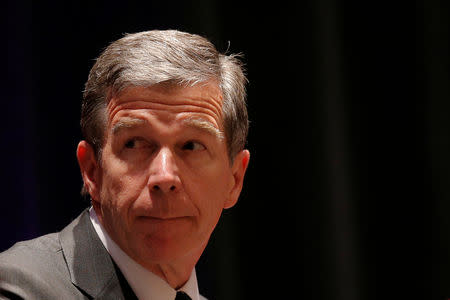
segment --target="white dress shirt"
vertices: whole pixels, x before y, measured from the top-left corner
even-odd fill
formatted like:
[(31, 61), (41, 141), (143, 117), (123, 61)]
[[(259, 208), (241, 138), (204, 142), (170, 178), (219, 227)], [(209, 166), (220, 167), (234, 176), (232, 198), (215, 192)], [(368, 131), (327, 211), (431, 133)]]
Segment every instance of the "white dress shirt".
[[(91, 207), (89, 211), (91, 221), (97, 234), (114, 261), (120, 269), (136, 296), (141, 300), (175, 300), (177, 290), (173, 289), (166, 281), (143, 267), (127, 255), (110, 237), (99, 221), (94, 209)], [(206, 299), (199, 295), (198, 286), (195, 269), (194, 269), (185, 285), (178, 290), (183, 291), (190, 296), (192, 300), (197, 300)]]

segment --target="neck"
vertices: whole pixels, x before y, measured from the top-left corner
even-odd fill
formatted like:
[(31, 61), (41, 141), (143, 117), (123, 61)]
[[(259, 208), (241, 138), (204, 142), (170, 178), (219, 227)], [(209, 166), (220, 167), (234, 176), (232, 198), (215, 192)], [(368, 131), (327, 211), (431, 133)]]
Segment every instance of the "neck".
[(177, 261), (169, 263), (155, 264), (147, 264), (144, 262), (139, 262), (143, 267), (165, 280), (173, 289), (178, 289), (184, 286), (189, 279), (193, 271), (195, 266), (203, 251), (206, 245), (206, 243), (204, 246), (187, 256)]
[(194, 267), (184, 267), (186, 268), (175, 267), (171, 265), (158, 265), (151, 268), (150, 271), (163, 279), (174, 289), (178, 289), (184, 286), (189, 279), (192, 273)]

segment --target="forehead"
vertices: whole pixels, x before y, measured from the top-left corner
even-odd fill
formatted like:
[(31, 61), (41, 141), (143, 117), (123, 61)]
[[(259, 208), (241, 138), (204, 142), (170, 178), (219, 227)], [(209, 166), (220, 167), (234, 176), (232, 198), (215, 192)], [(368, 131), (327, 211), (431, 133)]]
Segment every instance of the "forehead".
[(125, 113), (129, 113), (135, 111), (147, 111), (153, 113), (159, 113), (160, 115), (181, 116), (191, 117), (195, 115), (204, 119), (210, 122), (220, 130), (222, 127), (222, 94), (217, 84), (213, 82), (208, 82), (190, 86), (158, 85), (150, 87), (130, 87), (121, 92), (119, 95), (112, 98), (108, 105), (108, 118), (110, 125), (116, 119)]

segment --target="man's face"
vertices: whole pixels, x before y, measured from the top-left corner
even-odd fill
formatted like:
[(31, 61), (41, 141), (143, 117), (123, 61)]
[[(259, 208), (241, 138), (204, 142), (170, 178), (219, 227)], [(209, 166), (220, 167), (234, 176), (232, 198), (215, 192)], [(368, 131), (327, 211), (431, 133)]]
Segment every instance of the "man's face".
[(221, 106), (223, 97), (216, 83), (191, 87), (182, 87), (170, 88), (162, 86), (148, 88), (140, 87), (129, 88), (109, 102), (107, 111), (108, 122), (101, 162), (92, 168), (92, 182), (88, 187), (93, 200), (94, 207), (101, 222), (115, 242), (131, 257), (144, 266), (173, 262), (200, 256), (223, 210), (234, 205), (241, 190), (243, 177), (248, 161), (248, 151), (245, 150), (238, 154), (233, 164), (229, 161), (224, 132)]

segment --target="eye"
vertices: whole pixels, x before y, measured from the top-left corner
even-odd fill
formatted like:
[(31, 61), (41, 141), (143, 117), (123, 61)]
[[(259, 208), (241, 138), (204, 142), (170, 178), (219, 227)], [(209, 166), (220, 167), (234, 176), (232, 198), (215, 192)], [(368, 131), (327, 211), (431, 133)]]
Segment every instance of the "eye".
[(127, 148), (131, 149), (135, 147), (136, 143), (137, 142), (133, 139), (128, 141), (125, 143), (125, 148)]
[(193, 141), (189, 141), (185, 143), (182, 148), (184, 150), (194, 151), (198, 151), (205, 150), (206, 148), (204, 145), (198, 142)]
[(133, 149), (144, 148), (149, 147), (148, 143), (146, 143), (144, 139), (138, 138), (134, 137), (136, 138), (132, 138), (126, 141), (124, 145), (124, 148), (129, 149)]

